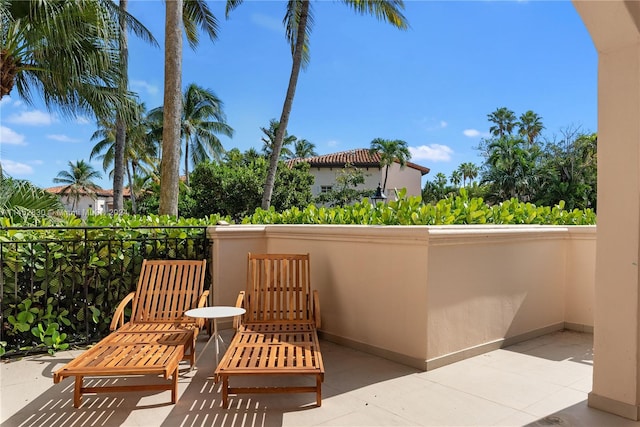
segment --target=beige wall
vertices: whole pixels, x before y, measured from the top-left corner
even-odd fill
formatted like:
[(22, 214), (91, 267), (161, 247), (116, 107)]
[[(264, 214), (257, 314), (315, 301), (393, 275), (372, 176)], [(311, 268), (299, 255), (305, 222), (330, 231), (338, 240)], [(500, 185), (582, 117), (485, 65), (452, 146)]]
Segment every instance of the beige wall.
[[(422, 193), (422, 175), (419, 170), (407, 167), (401, 169), (399, 164), (395, 163), (390, 166), (385, 193), (391, 199), (395, 198), (394, 189), (399, 190), (406, 187), (408, 196), (420, 196)], [(311, 167), (310, 172), (314, 177), (314, 183), (312, 186), (312, 195), (317, 196), (320, 192), (321, 186), (336, 186), (336, 175), (343, 169), (341, 168), (315, 168)], [(361, 190), (370, 189), (376, 189), (378, 185), (384, 183), (385, 168), (361, 168), (365, 178), (365, 183), (357, 187)]]
[(566, 248), (565, 307), (565, 323), (573, 329), (593, 332), (594, 322), (595, 263), (596, 245), (596, 227), (568, 227), (569, 236)]
[[(314, 183), (312, 186), (312, 195), (315, 196), (319, 195), (322, 186), (336, 186), (336, 178), (342, 169), (343, 168), (311, 168), (310, 172), (314, 177)], [(359, 168), (363, 173), (365, 179), (364, 183), (358, 186), (359, 190), (373, 189), (377, 188), (377, 184), (381, 182), (381, 175), (380, 168)]]
[(279, 225), (257, 226), (230, 225), (211, 227), (208, 235), (213, 239), (214, 303), (221, 305), (233, 305), (238, 292), (245, 286), (246, 254), (250, 251), (311, 254), (312, 286), (320, 291), (322, 322), (321, 332), (326, 339), (355, 347), (423, 369), (430, 369), (516, 341), (568, 326), (586, 331), (593, 326), (593, 276), (589, 275), (595, 260), (595, 227), (527, 227), (523, 226), (403, 227)]
[(640, 116), (640, 1), (573, 1), (590, 34), (598, 53), (598, 227), (595, 288), (594, 367), (593, 389), (589, 396), (590, 406), (636, 420), (640, 419), (640, 277), (638, 270), (640, 259), (640, 204), (637, 196), (640, 191), (640, 128), (638, 120)]
[(487, 349), (499, 348), (503, 340), (550, 327), (557, 330), (563, 327), (565, 303), (566, 229), (515, 227), (500, 228), (474, 227), (459, 230), (460, 235), (445, 227), (430, 230), (428, 321), (429, 338), (427, 358), (435, 363), (437, 359), (481, 345), (496, 344)]
[[(406, 187), (407, 192), (407, 196), (421, 196), (422, 192), (422, 174), (419, 170), (408, 167), (400, 168), (399, 163), (395, 163), (390, 166), (389, 171), (385, 194), (391, 198), (395, 197), (394, 190), (395, 189), (399, 190)], [(384, 167), (382, 173), (382, 180), (384, 180)]]
[(75, 214), (83, 218), (86, 218), (90, 211), (96, 214), (100, 214), (105, 213), (106, 208), (104, 199), (100, 198), (93, 198), (85, 195), (81, 196), (77, 202), (74, 210), (72, 209), (74, 204), (74, 198), (64, 194), (60, 199), (66, 210)]

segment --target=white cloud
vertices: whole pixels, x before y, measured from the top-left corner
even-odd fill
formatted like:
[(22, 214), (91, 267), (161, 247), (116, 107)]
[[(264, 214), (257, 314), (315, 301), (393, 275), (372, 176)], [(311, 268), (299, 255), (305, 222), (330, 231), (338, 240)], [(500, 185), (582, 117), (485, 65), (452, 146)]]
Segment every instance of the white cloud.
[(434, 118), (425, 117), (419, 120), (419, 124), (424, 130), (428, 132), (446, 128), (449, 123), (443, 120), (439, 120)]
[(48, 134), (46, 138), (54, 140), (61, 142), (69, 142), (73, 143), (80, 142), (80, 140), (75, 138), (72, 138), (66, 135), (62, 134)]
[(330, 147), (337, 147), (339, 144), (339, 142), (335, 140), (331, 140), (327, 142), (327, 146)]
[(18, 99), (11, 98), (10, 96), (5, 96), (0, 99), (0, 107), (4, 106), (8, 106), (10, 105), (16, 107), (18, 107), (24, 104), (22, 100)]
[(444, 161), (442, 162), (450, 161), (453, 150), (449, 147), (445, 145), (437, 144), (432, 144), (428, 145), (424, 145), (416, 147), (408, 147), (411, 154), (411, 160), (414, 161), (425, 160), (429, 160), (435, 162)]
[(13, 114), (8, 117), (6, 121), (9, 123), (22, 124), (36, 126), (40, 126), (49, 125), (57, 121), (56, 117), (46, 112), (36, 110), (30, 111), (25, 111), (18, 114)]
[(130, 84), (132, 88), (136, 88), (140, 90), (144, 90), (147, 94), (151, 95), (155, 95), (159, 92), (159, 88), (158, 87), (143, 80), (131, 80)]
[(489, 137), (491, 133), (485, 132), (480, 132), (479, 130), (475, 129), (467, 129), (463, 131), (464, 135), (471, 138), (482, 137)]
[(84, 116), (79, 116), (75, 118), (75, 123), (78, 124), (84, 125), (85, 124), (90, 124), (91, 122), (91, 121), (88, 117)]
[(11, 97), (7, 96), (6, 96), (0, 99), (0, 106), (7, 105), (9, 105), (10, 104), (12, 100)]
[(268, 30), (275, 31), (279, 33), (284, 32), (284, 26), (280, 20), (271, 16), (266, 15), (262, 14), (255, 13), (251, 15), (251, 21), (258, 26)]
[(14, 145), (27, 145), (25, 141), (25, 136), (16, 132), (9, 128), (4, 126), (0, 126), (0, 143), (4, 143)]
[(1, 161), (3, 172), (7, 173), (8, 175), (13, 176), (28, 175), (33, 173), (33, 168), (26, 164), (17, 162), (10, 160), (4, 159)]

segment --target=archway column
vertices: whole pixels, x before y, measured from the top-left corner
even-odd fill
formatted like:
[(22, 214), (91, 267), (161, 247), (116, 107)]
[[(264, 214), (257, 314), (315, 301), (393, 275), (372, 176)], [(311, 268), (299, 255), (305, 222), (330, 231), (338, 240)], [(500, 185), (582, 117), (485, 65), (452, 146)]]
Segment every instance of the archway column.
[(589, 406), (636, 420), (640, 419), (640, 155), (640, 1), (590, 1), (574, 0), (574, 4), (589, 32), (598, 52), (598, 208), (594, 327), (594, 360), (593, 387), (588, 400)]

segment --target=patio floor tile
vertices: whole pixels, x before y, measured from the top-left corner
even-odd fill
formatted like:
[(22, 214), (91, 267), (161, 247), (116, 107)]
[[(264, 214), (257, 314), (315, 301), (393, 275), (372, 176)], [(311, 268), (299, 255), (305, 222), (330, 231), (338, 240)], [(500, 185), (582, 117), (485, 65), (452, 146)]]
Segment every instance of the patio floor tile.
[[(314, 407), (314, 394), (287, 394), (230, 396), (230, 409), (221, 409), (220, 385), (213, 382), (214, 347), (210, 345), (198, 360), (197, 369), (191, 371), (185, 364), (179, 379), (179, 399), (177, 405), (170, 404), (170, 392), (139, 392), (85, 395), (81, 409), (72, 408), (73, 382), (70, 378), (54, 386), (51, 373), (78, 354), (78, 350), (35, 356), (0, 364), (0, 421), (3, 426), (39, 427), (96, 426), (217, 426), (224, 427), (247, 426), (426, 426), (585, 426), (640, 427), (638, 423), (587, 407), (587, 394), (591, 389), (592, 357), (592, 335), (562, 331), (426, 372), (325, 341), (320, 342), (326, 369), (322, 407)], [(119, 378), (99, 381), (134, 382), (137, 378)], [(202, 333), (197, 346), (202, 350), (208, 338)], [(224, 331), (228, 341), (230, 331)]]

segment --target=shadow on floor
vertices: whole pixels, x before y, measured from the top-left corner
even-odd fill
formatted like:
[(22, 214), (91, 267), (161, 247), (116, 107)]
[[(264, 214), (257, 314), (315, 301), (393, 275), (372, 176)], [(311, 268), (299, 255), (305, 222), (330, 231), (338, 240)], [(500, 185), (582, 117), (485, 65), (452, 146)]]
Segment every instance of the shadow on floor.
[[(2, 426), (40, 426), (57, 427), (138, 425), (143, 426), (282, 426), (284, 415), (304, 411), (319, 411), (323, 409), (315, 407), (315, 394), (257, 394), (230, 396), (230, 409), (222, 409), (220, 384), (215, 384), (213, 376), (215, 353), (214, 346), (209, 346), (199, 359), (196, 370), (190, 370), (183, 361), (179, 381), (179, 399), (175, 405), (170, 403), (170, 392), (164, 391), (88, 394), (83, 395), (82, 406), (77, 409), (73, 407), (74, 379), (67, 378), (58, 384), (53, 384), (53, 371), (71, 360), (66, 351), (52, 357), (47, 355), (17, 362), (28, 372), (33, 372), (39, 379), (39, 388), (34, 387), (35, 396), (27, 396), (28, 402), (4, 422)], [(325, 341), (320, 342), (326, 371), (322, 398), (327, 398), (365, 386), (415, 373), (415, 369), (401, 365)], [(120, 385), (151, 382), (149, 377), (114, 378), (85, 378), (85, 385)], [(201, 334), (198, 344), (199, 349), (204, 347), (207, 339), (206, 334)], [(293, 377), (276, 380), (299, 382), (307, 379)], [(162, 377), (156, 379), (160, 382), (165, 381)], [(29, 384), (25, 382), (24, 387), (28, 390)], [(252, 385), (256, 385), (255, 380), (250, 379)]]
[(634, 421), (607, 413), (588, 407), (586, 399), (582, 402), (575, 404), (553, 414), (547, 416), (525, 426), (526, 427), (547, 427), (558, 426), (562, 427), (569, 426), (592, 427), (638, 427), (639, 422)]
[[(585, 343), (590, 342), (592, 335), (568, 330), (566, 330), (556, 332), (531, 340), (526, 341), (504, 348), (506, 350), (520, 353), (553, 361), (561, 361), (566, 360), (593, 366), (593, 345), (586, 346)], [(562, 336), (562, 341), (556, 338)]]

